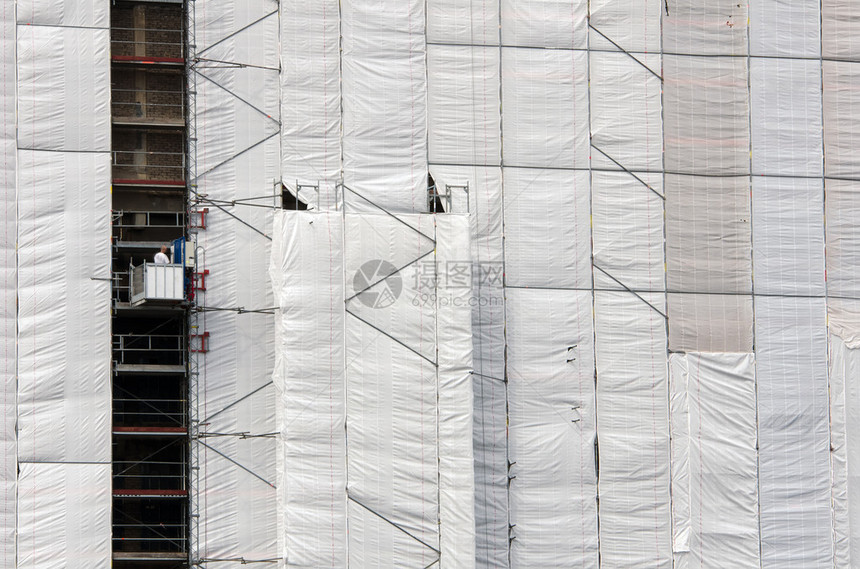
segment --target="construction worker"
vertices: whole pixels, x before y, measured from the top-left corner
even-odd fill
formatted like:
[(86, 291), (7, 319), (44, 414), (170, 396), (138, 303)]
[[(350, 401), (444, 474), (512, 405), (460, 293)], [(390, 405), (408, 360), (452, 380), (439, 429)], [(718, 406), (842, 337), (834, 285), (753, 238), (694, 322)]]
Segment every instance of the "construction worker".
[(156, 253), (153, 261), (157, 264), (170, 264), (170, 259), (168, 255), (167, 256), (168, 247), (164, 245), (161, 248), (160, 252)]

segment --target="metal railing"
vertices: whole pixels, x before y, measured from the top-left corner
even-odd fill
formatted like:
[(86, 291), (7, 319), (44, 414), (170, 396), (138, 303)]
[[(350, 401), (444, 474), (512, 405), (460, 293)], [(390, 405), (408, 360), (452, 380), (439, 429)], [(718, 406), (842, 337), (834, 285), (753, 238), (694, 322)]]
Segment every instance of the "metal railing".
[(135, 150), (114, 150), (112, 153), (112, 166), (119, 166), (161, 168), (165, 168), (181, 170), (185, 169), (185, 152), (166, 152)]
[(113, 523), (113, 533), (114, 551), (121, 552), (147, 553), (152, 552), (172, 552), (181, 553), (185, 551), (187, 539), (186, 534), (187, 523), (160, 523), (156, 524), (134, 523)]
[(187, 466), (185, 462), (165, 461), (114, 461), (113, 488), (121, 490), (185, 490), (187, 482)]
[(129, 273), (131, 275), (129, 291), (129, 300), (133, 302), (135, 297), (140, 291), (144, 291), (145, 287), (144, 282), (144, 277), (145, 263), (136, 267), (130, 266)]
[(184, 30), (178, 29), (136, 28), (111, 28), (111, 55), (126, 56), (158, 57), (175, 58), (183, 58), (185, 50)]
[[(127, 119), (145, 119), (152, 120), (165, 119), (184, 120), (185, 116), (184, 91), (174, 90), (112, 89), (112, 114), (114, 118)], [(153, 98), (155, 102), (148, 100)]]
[(118, 210), (113, 212), (114, 220), (113, 227), (116, 229), (184, 229), (185, 225), (185, 212), (143, 211), (129, 210)]
[(130, 302), (130, 294), (129, 271), (112, 271), (112, 285), (111, 289), (112, 293), (112, 297), (115, 302)]
[(133, 334), (114, 334), (112, 338), (113, 342), (113, 359), (120, 364), (145, 364), (150, 363), (172, 365), (184, 365), (186, 361), (186, 337), (181, 334), (149, 334), (145, 335)]
[(183, 180), (185, 175), (186, 161), (184, 152), (168, 152), (130, 151), (114, 150), (112, 156), (113, 178), (137, 178), (159, 180)]
[(152, 426), (187, 427), (187, 399), (179, 399), (137, 398), (133, 397), (119, 398), (113, 397), (113, 420), (115, 426)]

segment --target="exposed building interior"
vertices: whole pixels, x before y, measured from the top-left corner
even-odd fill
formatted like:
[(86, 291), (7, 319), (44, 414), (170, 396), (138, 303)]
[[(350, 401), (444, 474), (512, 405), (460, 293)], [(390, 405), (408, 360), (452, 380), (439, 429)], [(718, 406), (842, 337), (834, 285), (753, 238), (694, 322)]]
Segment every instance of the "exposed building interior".
[(113, 278), (112, 311), (112, 372), (113, 566), (119, 569), (187, 567), (189, 518), (188, 352), (187, 301), (146, 298), (141, 302), (133, 299), (133, 266), (142, 272), (162, 247), (187, 235), (186, 184), (185, 8), (182, 2), (114, 1), (111, 7), (112, 226)]

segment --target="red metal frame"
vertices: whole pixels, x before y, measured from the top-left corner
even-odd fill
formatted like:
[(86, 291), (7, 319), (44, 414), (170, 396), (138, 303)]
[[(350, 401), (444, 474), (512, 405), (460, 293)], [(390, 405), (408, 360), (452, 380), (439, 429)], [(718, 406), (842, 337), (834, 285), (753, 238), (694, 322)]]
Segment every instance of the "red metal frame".
[(132, 55), (128, 56), (124, 55), (112, 55), (111, 57), (112, 61), (151, 64), (167, 63), (172, 64), (185, 64), (185, 58), (161, 57), (136, 56)]
[(144, 179), (119, 179), (115, 178), (111, 181), (113, 185), (123, 185), (146, 186), (168, 186), (185, 187), (186, 185), (185, 180), (166, 180)]
[(193, 291), (206, 291), (206, 284), (205, 279), (209, 274), (209, 270), (204, 270), (201, 272), (197, 272), (193, 273), (192, 286)]
[(112, 492), (114, 496), (187, 496), (187, 490), (161, 490), (139, 489), (114, 489)]
[[(203, 209), (192, 212), (192, 219), (189, 219), (189, 229), (206, 229), (206, 216), (209, 212), (209, 208), (203, 208)], [(199, 214), (200, 218), (200, 223), (195, 225), (193, 217), (195, 214)]]
[(188, 430), (184, 427), (123, 427), (117, 426), (112, 429), (114, 433), (150, 433), (181, 434), (185, 434)]
[[(190, 352), (195, 353), (208, 353), (208, 340), (210, 335), (209, 332), (204, 332), (201, 334), (194, 334), (190, 335), (190, 340), (189, 344), (190, 348)], [(195, 338), (199, 338), (199, 346), (195, 347), (194, 342)]]

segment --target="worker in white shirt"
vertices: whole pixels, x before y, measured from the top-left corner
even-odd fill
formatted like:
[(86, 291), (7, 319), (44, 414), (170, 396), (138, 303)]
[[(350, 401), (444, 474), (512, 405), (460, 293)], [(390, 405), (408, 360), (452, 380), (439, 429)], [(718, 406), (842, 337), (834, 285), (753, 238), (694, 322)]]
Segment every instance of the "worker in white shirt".
[(160, 252), (156, 253), (153, 261), (157, 264), (170, 264), (170, 259), (167, 254), (168, 248), (167, 246), (162, 246)]

